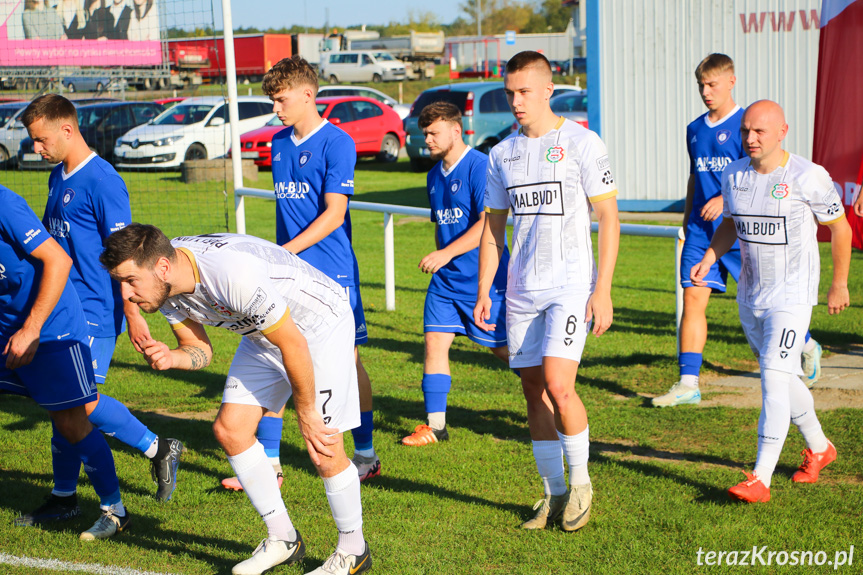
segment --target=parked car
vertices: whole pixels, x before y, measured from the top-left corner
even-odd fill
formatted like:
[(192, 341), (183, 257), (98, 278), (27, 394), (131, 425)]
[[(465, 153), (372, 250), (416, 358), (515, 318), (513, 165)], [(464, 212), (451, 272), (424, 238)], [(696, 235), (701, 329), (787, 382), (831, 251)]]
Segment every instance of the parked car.
[[(318, 97), (316, 101), (318, 112), (325, 118), (345, 131), (354, 140), (358, 157), (373, 156), (383, 162), (392, 162), (397, 160), (399, 152), (405, 141), (405, 135), (401, 120), (396, 112), (385, 104), (373, 99), (354, 96)], [(253, 159), (259, 167), (272, 167), (271, 150), (273, 135), (285, 128), (277, 116), (261, 128), (241, 135), (242, 159)]]
[(401, 80), (406, 79), (406, 66), (387, 52), (361, 51), (342, 51), (329, 53), (322, 60), (319, 72), (320, 76), (326, 79), (332, 84), (336, 84), (340, 82), (375, 82)]
[(126, 87), (126, 80), (121, 78), (80, 76), (64, 77), (61, 84), (70, 92), (99, 92), (117, 90), (122, 89)]
[[(211, 159), (224, 156), (230, 144), (230, 125), (228, 121), (227, 100), (218, 96), (189, 98), (167, 110), (147, 124), (133, 129), (119, 138), (114, 149), (118, 167), (129, 168), (151, 167), (176, 168), (188, 160)], [(241, 134), (261, 127), (274, 116), (269, 98), (258, 96), (240, 96), (238, 100), (239, 126)]]
[(411, 162), (411, 168), (417, 171), (430, 168), (433, 164), (429, 158), (429, 154), (422, 131), (418, 125), (418, 117), (425, 106), (436, 101), (446, 101), (455, 104), (460, 110), (462, 114), (464, 142), (482, 152), (487, 153), (508, 133), (513, 117), (504, 90), (503, 81), (493, 82), (474, 82), (451, 84), (428, 89), (420, 94), (414, 102), (409, 116), (405, 121), (405, 128), (407, 135), (406, 150)]
[(573, 73), (573, 69), (575, 74), (582, 73), (586, 73), (586, 58), (582, 57), (576, 57), (571, 60), (567, 59), (558, 61), (561, 71), (562, 76), (567, 76)]
[(162, 105), (164, 109), (168, 109), (172, 107), (178, 103), (184, 101), (187, 97), (170, 97), (168, 98), (164, 98), (153, 100), (156, 103)]
[(370, 98), (386, 104), (395, 110), (403, 121), (410, 113), (410, 104), (400, 104), (389, 96), (373, 88), (362, 86), (336, 85), (326, 85), (320, 87), (317, 96), (320, 97), (343, 96), (358, 96)]
[[(77, 107), (78, 123), (82, 136), (92, 150), (109, 162), (114, 162), (113, 151), (114, 143), (118, 137), (136, 126), (147, 123), (163, 111), (163, 106), (152, 102), (111, 102), (105, 103), (91, 104)], [(21, 142), (19, 153), (19, 168), (24, 169), (50, 168), (54, 165), (43, 159), (41, 155), (34, 152), (33, 141), (28, 137)]]
[[(25, 101), (18, 102), (6, 103), (0, 104), (0, 167), (4, 167), (17, 161), (17, 153), (21, 140), (27, 135), (23, 125), (17, 119), (29, 103)], [(13, 127), (14, 123), (18, 126)], [(17, 135), (21, 137), (14, 137)]]

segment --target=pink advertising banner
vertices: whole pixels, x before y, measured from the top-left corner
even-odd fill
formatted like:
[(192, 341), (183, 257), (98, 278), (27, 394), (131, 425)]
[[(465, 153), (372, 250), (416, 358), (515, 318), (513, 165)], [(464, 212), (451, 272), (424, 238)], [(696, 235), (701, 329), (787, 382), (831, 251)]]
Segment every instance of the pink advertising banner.
[(36, 67), (55, 66), (139, 66), (158, 65), (162, 63), (162, 52), (159, 37), (158, 10), (154, 1), (138, 2), (88, 0), (86, 8), (84, 0), (0, 0), (0, 66)]

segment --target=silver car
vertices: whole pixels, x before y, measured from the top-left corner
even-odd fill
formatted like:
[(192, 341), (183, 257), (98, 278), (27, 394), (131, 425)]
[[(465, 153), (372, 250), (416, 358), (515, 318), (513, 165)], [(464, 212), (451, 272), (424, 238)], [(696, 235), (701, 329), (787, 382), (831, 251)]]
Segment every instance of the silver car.
[(29, 102), (14, 102), (0, 105), (0, 167), (4, 167), (16, 163), (21, 141), (29, 135), (24, 125), (20, 122), (20, 117)]

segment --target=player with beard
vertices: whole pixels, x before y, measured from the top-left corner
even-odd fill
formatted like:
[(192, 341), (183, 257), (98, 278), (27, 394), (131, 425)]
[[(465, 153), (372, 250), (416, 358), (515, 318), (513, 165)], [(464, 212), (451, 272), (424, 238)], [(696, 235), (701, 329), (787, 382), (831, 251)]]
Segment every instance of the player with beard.
[(508, 249), (504, 249), (503, 262), (490, 288), (491, 312), (496, 327), (491, 333), (480, 329), (472, 322), (472, 310), (477, 294), (478, 245), (485, 219), (484, 202), (488, 157), (463, 143), (461, 114), (456, 106), (447, 102), (434, 102), (423, 109), (418, 120), (432, 159), (439, 160), (427, 175), (427, 188), (432, 220), (435, 224), (435, 241), (438, 249), (422, 258), (418, 266), (421, 271), (432, 275), (425, 301), (424, 318), (425, 354), (422, 387), (429, 424), (419, 424), (412, 434), (402, 439), (404, 445), (419, 446), (449, 439), (445, 418), (448, 392), (451, 386), (449, 350), (456, 334), (466, 335), (471, 340), (490, 349), (500, 360), (508, 363), (506, 340), (505, 315), (506, 264), (509, 258)]

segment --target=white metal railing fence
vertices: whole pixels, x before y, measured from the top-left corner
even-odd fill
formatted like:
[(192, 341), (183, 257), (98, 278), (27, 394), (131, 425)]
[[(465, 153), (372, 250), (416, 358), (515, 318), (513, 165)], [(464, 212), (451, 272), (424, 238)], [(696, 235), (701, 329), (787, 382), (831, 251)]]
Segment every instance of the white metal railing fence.
[[(394, 234), (393, 215), (418, 216), (430, 219), (431, 209), (357, 201), (351, 200), (350, 210), (382, 213), (384, 218), (385, 301), (387, 310), (395, 310)], [(637, 236), (675, 238), (675, 260), (676, 324), (679, 350), (679, 331), (683, 307), (683, 290), (678, 279), (684, 234), (682, 227), (638, 224), (621, 224), (621, 234)], [(237, 233), (246, 234), (245, 221), (244, 196), (275, 200), (274, 191), (253, 188), (237, 187), (235, 191), (235, 204)], [(598, 231), (598, 225), (594, 222), (591, 227), (593, 232)], [(507, 224), (513, 224), (510, 217)]]

